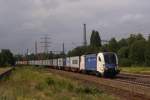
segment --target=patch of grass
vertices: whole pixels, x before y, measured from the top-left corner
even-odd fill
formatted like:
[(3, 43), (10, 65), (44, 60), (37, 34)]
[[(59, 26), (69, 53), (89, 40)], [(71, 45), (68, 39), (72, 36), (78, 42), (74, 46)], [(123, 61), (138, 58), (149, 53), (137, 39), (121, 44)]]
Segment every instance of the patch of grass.
[(78, 87), (75, 89), (76, 93), (81, 94), (88, 94), (97, 95), (97, 93), (100, 94), (98, 93), (103, 93), (103, 92), (94, 87), (81, 87), (83, 86), (79, 87), (81, 86)]
[(0, 100), (86, 100), (114, 100), (118, 98), (106, 94), (96, 88), (92, 86), (86, 86), (79, 84), (79, 82), (66, 78), (50, 73), (44, 72), (44, 70), (40, 68), (30, 67), (24, 67), (20, 68), (16, 68), (16, 70), (14, 70), (10, 78), (3, 80), (0, 84)]
[(131, 67), (120, 67), (121, 69), (121, 71), (131, 73), (144, 74), (150, 74), (150, 67), (137, 66), (133, 66)]

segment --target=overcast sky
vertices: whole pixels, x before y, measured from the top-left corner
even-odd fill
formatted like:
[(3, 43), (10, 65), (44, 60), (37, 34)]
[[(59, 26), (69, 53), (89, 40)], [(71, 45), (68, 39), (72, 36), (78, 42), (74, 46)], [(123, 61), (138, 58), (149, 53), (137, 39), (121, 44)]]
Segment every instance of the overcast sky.
[(66, 50), (81, 44), (83, 41), (83, 28), (82, 24), (85, 23), (87, 24), (87, 38), (89, 41), (90, 34), (93, 29), (100, 31), (101, 38), (105, 40), (109, 40), (110, 38), (115, 37), (118, 39), (128, 37), (130, 33), (141, 32), (146, 33), (150, 33), (150, 0), (0, 0), (0, 49), (5, 48), (11, 49), (16, 53), (24, 53), (27, 47), (31, 51), (29, 52), (34, 52), (34, 43), (37, 39), (38, 43), (38, 51), (40, 52), (42, 49), (40, 44), (41, 38), (45, 34), (49, 34), (49, 37), (51, 37), (51, 45), (50, 50), (57, 50), (57, 51), (61, 50), (61, 46), (62, 42), (66, 42), (65, 43)]

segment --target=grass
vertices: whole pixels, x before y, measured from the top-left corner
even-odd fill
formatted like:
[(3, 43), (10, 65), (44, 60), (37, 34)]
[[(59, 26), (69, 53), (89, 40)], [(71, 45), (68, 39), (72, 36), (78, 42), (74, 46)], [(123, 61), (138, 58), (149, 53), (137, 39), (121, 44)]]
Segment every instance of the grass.
[(134, 66), (130, 67), (120, 67), (122, 72), (132, 73), (139, 74), (150, 74), (150, 67), (137, 66)]
[(10, 77), (6, 77), (0, 84), (0, 100), (113, 100), (117, 99), (117, 98), (107, 94), (102, 91), (99, 90), (93, 86), (87, 86), (79, 84), (79, 82), (66, 78), (59, 76), (55, 74), (49, 73), (44, 72), (44, 69), (37, 68), (33, 67), (24, 67), (22, 68), (17, 68), (15, 69)]

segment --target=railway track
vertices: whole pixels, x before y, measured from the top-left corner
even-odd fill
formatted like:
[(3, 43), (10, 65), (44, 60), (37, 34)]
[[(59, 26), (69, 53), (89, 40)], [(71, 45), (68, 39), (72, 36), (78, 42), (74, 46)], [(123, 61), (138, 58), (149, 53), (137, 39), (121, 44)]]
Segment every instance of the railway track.
[(8, 69), (8, 70), (1, 73), (0, 74), (0, 80), (4, 78), (5, 76), (9, 76), (14, 68), (12, 68)]
[(150, 87), (150, 76), (148, 75), (140, 75), (134, 74), (136, 75), (132, 74), (119, 74), (116, 78), (117, 81), (127, 82), (128, 83), (140, 85)]
[(125, 73), (121, 73), (118, 75), (122, 75), (132, 77), (137, 77), (146, 78), (150, 78), (150, 75), (137, 74)]
[(96, 87), (108, 92), (109, 94), (109, 92), (121, 97), (125, 98), (125, 100), (150, 100), (150, 87), (147, 82), (146, 84), (142, 82), (140, 83), (132, 80), (135, 80), (135, 78), (128, 78), (128, 80), (126, 75), (126, 79), (122, 77), (123, 78), (116, 78), (112, 79), (108, 78), (99, 78), (95, 76), (91, 75), (75, 73), (66, 71), (51, 69), (49, 69), (48, 72), (49, 72), (63, 76), (71, 78), (75, 80), (79, 80), (82, 81), (86, 84), (92, 84), (96, 86)]

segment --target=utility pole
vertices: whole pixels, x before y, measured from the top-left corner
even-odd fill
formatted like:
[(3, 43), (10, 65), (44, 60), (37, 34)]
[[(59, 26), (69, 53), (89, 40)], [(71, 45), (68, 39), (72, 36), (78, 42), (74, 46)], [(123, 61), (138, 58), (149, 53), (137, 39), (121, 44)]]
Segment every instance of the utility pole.
[(83, 45), (86, 46), (87, 46), (87, 42), (86, 35), (86, 24), (83, 24)]
[(28, 55), (29, 51), (27, 47), (26, 51), (26, 55), (27, 65), (29, 64), (29, 60)]
[(65, 54), (65, 50), (64, 43), (62, 45), (62, 53)]
[(35, 55), (37, 55), (37, 48), (38, 50), (37, 45), (37, 41), (35, 41)]
[(35, 41), (35, 55), (34, 59), (36, 60), (38, 58), (37, 51), (38, 47), (37, 49), (37, 41)]

